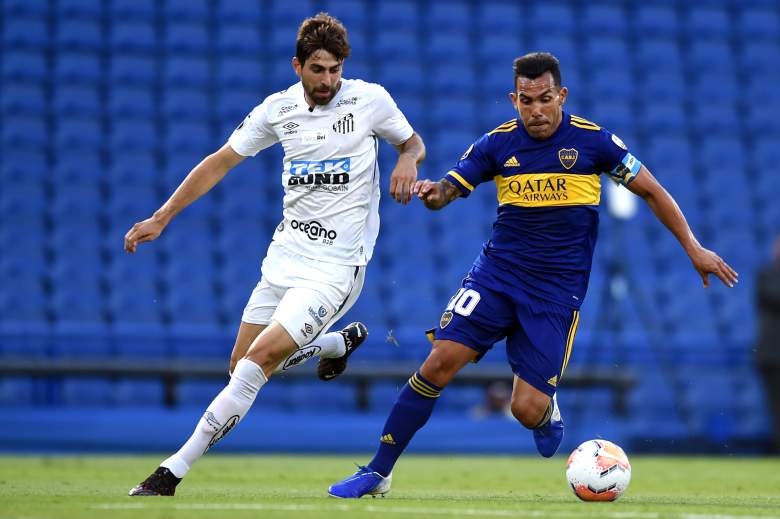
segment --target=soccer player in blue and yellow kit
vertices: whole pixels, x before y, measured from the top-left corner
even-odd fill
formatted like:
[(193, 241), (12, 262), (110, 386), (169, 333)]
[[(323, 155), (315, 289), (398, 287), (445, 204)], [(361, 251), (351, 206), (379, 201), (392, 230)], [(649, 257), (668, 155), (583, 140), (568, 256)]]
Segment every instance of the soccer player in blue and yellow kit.
[(375, 457), (357, 473), (329, 487), (330, 496), (352, 498), (387, 493), (392, 468), (414, 434), (425, 424), (441, 391), (464, 365), (480, 359), (495, 343), (505, 338), (508, 359), (515, 377), (511, 404), (512, 413), (524, 426), (532, 430), (538, 451), (547, 458), (555, 454), (563, 438), (563, 424), (554, 394), (568, 363), (579, 319), (579, 310), (586, 293), (599, 221), (600, 172), (644, 199), (657, 217), (678, 239), (707, 288), (710, 273), (732, 288), (737, 281), (737, 273), (716, 254), (700, 246), (675, 201), (617, 136), (582, 118), (567, 113), (562, 109), (569, 91), (562, 86), (558, 59), (548, 53), (533, 53), (514, 60), (515, 90), (509, 97), (520, 116), (487, 133), (474, 143), (440, 182), (418, 181), (413, 191), (429, 209), (439, 210), (458, 197), (467, 197), (479, 183), (492, 180), (496, 182), (499, 206), (491, 237), (441, 316), (430, 355), (401, 391), (385, 425)]

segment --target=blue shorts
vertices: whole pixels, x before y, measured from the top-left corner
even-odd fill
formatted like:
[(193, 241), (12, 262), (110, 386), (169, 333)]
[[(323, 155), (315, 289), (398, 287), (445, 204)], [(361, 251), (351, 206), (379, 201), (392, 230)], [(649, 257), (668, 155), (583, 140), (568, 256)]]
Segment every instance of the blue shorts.
[(498, 287), (488, 274), (475, 267), (463, 281), (462, 286), (450, 301), (441, 317), (439, 325), (434, 334), (435, 339), (458, 342), (479, 352), (478, 360), (497, 342), (505, 338), (507, 358), (514, 374), (537, 389), (551, 396), (554, 394), (568, 363), (579, 319), (579, 311), (537, 297), (515, 286)]

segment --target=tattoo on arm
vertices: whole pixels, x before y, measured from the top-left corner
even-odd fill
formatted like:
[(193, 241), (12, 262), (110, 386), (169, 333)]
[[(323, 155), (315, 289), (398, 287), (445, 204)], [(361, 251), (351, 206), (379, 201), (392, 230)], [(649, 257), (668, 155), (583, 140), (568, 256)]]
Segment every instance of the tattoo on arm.
[(435, 209), (439, 209), (447, 205), (452, 201), (460, 196), (461, 194), (460, 190), (453, 184), (444, 177), (439, 183), (441, 187), (441, 204)]

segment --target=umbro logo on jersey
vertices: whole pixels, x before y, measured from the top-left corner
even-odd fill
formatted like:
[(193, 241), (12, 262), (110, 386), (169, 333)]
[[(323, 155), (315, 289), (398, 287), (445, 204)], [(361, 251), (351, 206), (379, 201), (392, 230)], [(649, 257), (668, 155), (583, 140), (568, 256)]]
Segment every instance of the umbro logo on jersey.
[(354, 117), (352, 113), (350, 113), (345, 115), (338, 120), (333, 125), (333, 130), (338, 133), (343, 134), (349, 133), (354, 131)]
[(285, 130), (287, 130), (284, 135), (289, 135), (297, 133), (297, 129), (300, 125), (292, 121), (291, 121), (282, 126)]
[(504, 164), (504, 167), (508, 168), (511, 167), (518, 167), (521, 165), (513, 154)]
[(380, 441), (387, 444), (391, 445), (395, 445), (396, 443), (392, 435), (388, 433), (382, 436), (381, 435)]

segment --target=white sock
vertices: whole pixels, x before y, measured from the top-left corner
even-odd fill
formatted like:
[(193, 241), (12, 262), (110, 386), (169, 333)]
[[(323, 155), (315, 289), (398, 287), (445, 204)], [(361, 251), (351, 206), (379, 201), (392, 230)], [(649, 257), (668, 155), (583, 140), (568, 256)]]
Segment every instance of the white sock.
[(268, 381), (260, 366), (247, 359), (241, 359), (237, 364), (233, 372), (229, 383), (217, 396), (208, 407), (203, 416), (199, 421), (193, 434), (177, 453), (162, 462), (161, 466), (168, 468), (178, 478), (184, 477), (196, 460), (202, 456), (206, 451), (229, 432), (245, 415), (253, 403), (260, 388)]
[(310, 344), (318, 346), (322, 349), (318, 353), (319, 357), (328, 358), (335, 358), (343, 356), (346, 352), (346, 346), (343, 335), (339, 332), (330, 332), (323, 335)]

